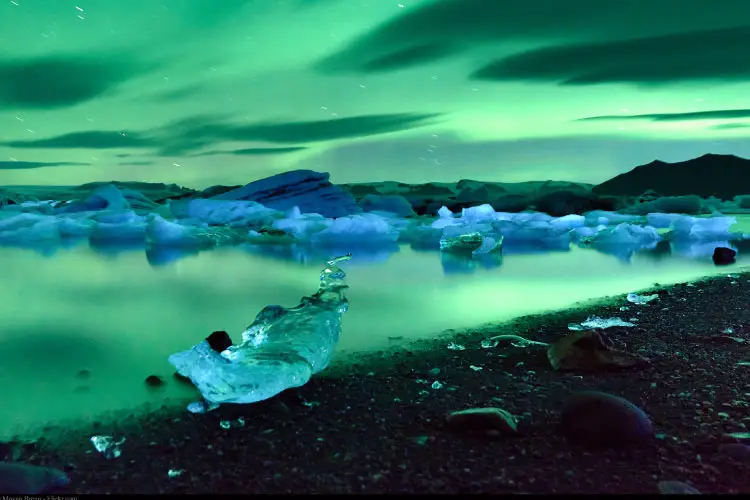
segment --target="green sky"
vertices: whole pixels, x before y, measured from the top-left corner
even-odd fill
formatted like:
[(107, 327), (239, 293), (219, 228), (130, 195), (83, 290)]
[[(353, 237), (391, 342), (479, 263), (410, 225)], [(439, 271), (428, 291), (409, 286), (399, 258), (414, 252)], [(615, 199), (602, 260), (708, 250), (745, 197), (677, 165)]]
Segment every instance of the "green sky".
[(331, 172), (333, 182), (396, 180), (407, 182), (452, 181), (464, 178), (498, 181), (559, 179), (597, 183), (655, 158), (675, 162), (711, 152), (750, 156), (750, 107), (748, 85), (750, 78), (750, 0), (400, 0), (5, 0), (0, 11), (0, 184), (71, 184), (107, 180), (172, 182), (193, 187), (244, 183), (289, 169), (304, 168)]

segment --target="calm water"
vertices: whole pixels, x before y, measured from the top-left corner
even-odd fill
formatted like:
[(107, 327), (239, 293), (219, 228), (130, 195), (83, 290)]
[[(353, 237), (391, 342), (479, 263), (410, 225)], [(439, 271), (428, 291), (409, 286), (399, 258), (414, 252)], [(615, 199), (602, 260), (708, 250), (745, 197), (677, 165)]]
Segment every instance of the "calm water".
[[(3, 321), (0, 333), (0, 386), (4, 398), (0, 410), (0, 434), (9, 435), (19, 428), (69, 418), (90, 418), (104, 411), (123, 409), (189, 395), (190, 390), (172, 383), (167, 355), (195, 344), (213, 330), (224, 329), (235, 338), (266, 304), (296, 305), (301, 296), (315, 292), (320, 266), (317, 261), (307, 264), (231, 249), (208, 252), (178, 260), (162, 267), (153, 267), (140, 250), (106, 256), (83, 247), (60, 251), (50, 257), (25, 249), (0, 248), (3, 282), (0, 315)], [(350, 309), (346, 315), (338, 355), (393, 344), (387, 337), (426, 338), (449, 328), (462, 328), (534, 312), (568, 306), (577, 301), (644, 288), (655, 282), (670, 283), (729, 270), (715, 268), (710, 261), (652, 254), (636, 254), (628, 261), (588, 249), (571, 248), (569, 252), (506, 255), (501, 267), (446, 274), (438, 252), (417, 252), (405, 247), (381, 262), (353, 261), (348, 265)], [(149, 391), (142, 381), (151, 373), (167, 377), (169, 386), (157, 392)], [(747, 253), (738, 257), (738, 267), (750, 263)], [(83, 369), (91, 371), (88, 379), (77, 374)]]

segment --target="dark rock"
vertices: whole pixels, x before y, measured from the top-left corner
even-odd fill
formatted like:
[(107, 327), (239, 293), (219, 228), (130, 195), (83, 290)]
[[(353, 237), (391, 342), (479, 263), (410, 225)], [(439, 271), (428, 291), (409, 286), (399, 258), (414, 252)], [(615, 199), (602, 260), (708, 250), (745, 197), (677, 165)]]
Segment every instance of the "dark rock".
[(146, 385), (150, 387), (159, 387), (163, 386), (166, 382), (165, 381), (162, 377), (155, 375), (149, 375), (145, 380)]
[(0, 490), (3, 494), (24, 495), (36, 495), (50, 493), (61, 492), (70, 482), (68, 476), (63, 472), (59, 470), (47, 467), (43, 467), (18, 463), (0, 462)]
[(226, 331), (215, 331), (206, 338), (206, 340), (211, 348), (217, 352), (222, 352), (232, 345), (232, 341), (230, 337)]
[(91, 370), (87, 369), (83, 369), (79, 371), (78, 371), (76, 375), (77, 378), (82, 379), (89, 379), (91, 375)]
[(558, 370), (595, 371), (610, 368), (626, 368), (647, 365), (650, 361), (642, 356), (613, 348), (611, 341), (600, 330), (584, 330), (573, 332), (553, 343), (547, 350), (548, 358), (553, 369)]
[(596, 447), (622, 447), (646, 442), (654, 437), (654, 432), (652, 424), (648, 416), (637, 406), (625, 399), (606, 393), (594, 391), (585, 391), (574, 394), (567, 399), (562, 410), (562, 424), (565, 434), (575, 442)]
[(252, 182), (244, 186), (213, 197), (214, 200), (240, 200), (255, 201), (269, 208), (280, 210), (288, 210), (296, 206), (304, 213), (318, 213), (326, 217), (340, 217), (361, 212), (355, 201), (354, 197), (346, 190), (329, 182), (330, 174), (316, 172), (308, 170), (295, 170), (286, 172)]
[(715, 265), (726, 265), (731, 264), (735, 262), (736, 252), (735, 250), (725, 247), (716, 247), (713, 254), (712, 258)]
[(677, 494), (681, 495), (688, 494), (702, 494), (697, 489), (690, 485), (686, 483), (679, 481), (660, 481), (658, 484), (658, 489), (661, 494)]
[(451, 412), (446, 417), (446, 422), (449, 428), (453, 430), (465, 432), (484, 432), (493, 430), (514, 435), (517, 431), (517, 423), (515, 417), (505, 410), (494, 407), (488, 407), (486, 408), (475, 408), (464, 410)]

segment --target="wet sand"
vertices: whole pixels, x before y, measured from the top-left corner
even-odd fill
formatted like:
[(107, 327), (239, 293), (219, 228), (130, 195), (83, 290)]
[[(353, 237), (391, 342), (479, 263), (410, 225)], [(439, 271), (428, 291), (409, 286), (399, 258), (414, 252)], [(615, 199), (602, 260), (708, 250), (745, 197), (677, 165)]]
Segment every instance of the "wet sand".
[[(570, 310), (525, 317), (363, 356), (353, 364), (335, 364), (306, 385), (255, 405), (229, 405), (206, 415), (189, 415), (182, 404), (111, 424), (67, 431), (65, 435), (23, 447), (17, 460), (64, 469), (71, 476), (70, 492), (84, 493), (657, 493), (659, 481), (682, 481), (705, 493), (750, 492), (750, 458), (725, 445), (744, 441), (728, 434), (748, 431), (750, 417), (750, 275), (729, 266), (727, 275), (645, 291), (660, 297), (647, 305), (628, 304), (624, 295), (601, 299)], [(553, 371), (544, 346), (515, 347), (505, 340), (490, 348), (483, 348), (480, 341), (501, 333), (549, 343), (570, 333), (567, 326), (592, 316), (638, 318), (636, 327), (613, 327), (606, 330), (615, 347), (650, 358), (651, 365), (590, 374)], [(612, 449), (592, 449), (570, 440), (563, 432), (559, 414), (567, 397), (580, 390), (596, 390), (624, 397), (644, 410), (653, 422), (656, 437), (647, 443)], [(449, 430), (444, 422), (447, 411), (490, 406), (503, 408), (518, 418), (518, 434), (473, 435)], [(125, 437), (121, 457), (109, 460), (94, 450), (87, 438), (95, 433)], [(450, 342), (464, 346), (463, 350), (447, 349)]]

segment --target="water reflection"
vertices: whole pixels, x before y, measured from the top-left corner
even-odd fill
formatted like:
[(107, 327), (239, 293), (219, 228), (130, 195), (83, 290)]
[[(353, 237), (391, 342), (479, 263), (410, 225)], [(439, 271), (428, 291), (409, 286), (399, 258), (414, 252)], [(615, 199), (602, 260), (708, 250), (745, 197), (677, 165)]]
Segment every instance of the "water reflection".
[[(50, 255), (17, 248), (0, 248), (0, 263), (5, 285), (0, 292), (0, 316), (4, 323), (0, 338), (0, 365), (12, 368), (0, 371), (0, 388), (5, 398), (0, 413), (0, 429), (11, 433), (14, 424), (94, 415), (100, 412), (186, 395), (186, 389), (170, 383), (158, 393), (149, 392), (142, 381), (153, 373), (171, 379), (166, 356), (197, 342), (215, 329), (238, 334), (262, 307), (271, 304), (294, 305), (314, 284), (322, 258), (327, 260), (332, 248), (298, 246), (249, 245), (205, 251), (127, 245), (88, 245), (79, 243)], [(651, 249), (634, 252), (627, 267), (598, 249), (556, 246), (555, 251), (540, 252), (537, 246), (506, 245), (504, 255), (475, 257), (442, 254), (438, 251), (416, 251), (409, 247), (337, 248), (335, 252), (351, 251), (354, 255), (348, 270), (351, 308), (344, 321), (337, 357), (353, 351), (384, 348), (392, 337), (405, 336), (406, 340), (433, 336), (448, 328), (458, 329), (570, 305), (577, 301), (638, 290), (656, 281), (667, 284), (713, 273), (727, 273), (727, 268), (715, 268), (705, 250), (691, 250), (662, 243)], [(91, 378), (82, 382), (75, 374), (84, 369), (91, 370)], [(746, 247), (739, 245), (739, 265), (747, 259)]]

